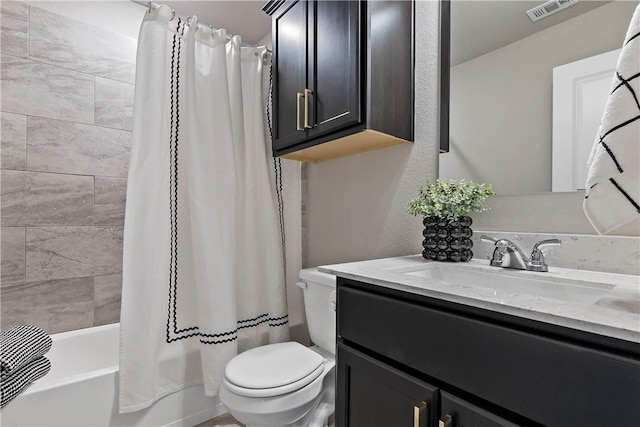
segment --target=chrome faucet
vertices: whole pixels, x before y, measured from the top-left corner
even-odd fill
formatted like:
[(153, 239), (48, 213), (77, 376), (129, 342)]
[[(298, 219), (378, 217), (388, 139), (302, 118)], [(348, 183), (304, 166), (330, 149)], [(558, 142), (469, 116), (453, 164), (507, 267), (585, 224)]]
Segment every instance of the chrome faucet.
[(529, 259), (518, 246), (518, 245), (507, 239), (495, 239), (485, 235), (481, 235), (480, 240), (484, 242), (493, 243), (495, 247), (490, 264), (492, 266), (525, 270), (543, 272), (547, 272), (548, 269), (542, 249), (554, 246), (561, 246), (561, 240), (557, 239), (549, 239), (540, 241), (535, 244)]

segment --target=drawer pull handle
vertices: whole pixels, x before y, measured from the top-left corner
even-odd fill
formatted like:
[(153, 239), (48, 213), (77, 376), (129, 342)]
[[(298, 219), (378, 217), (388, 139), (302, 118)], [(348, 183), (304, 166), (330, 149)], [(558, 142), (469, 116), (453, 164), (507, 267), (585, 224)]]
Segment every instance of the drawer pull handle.
[(302, 93), (297, 91), (296, 108), (297, 113), (296, 120), (296, 130), (299, 131), (304, 131), (304, 129), (300, 124), (300, 99), (305, 95)]
[(421, 401), (420, 403), (414, 406), (414, 412), (413, 410), (414, 418), (414, 422), (413, 426), (416, 427), (421, 427), (421, 419), (423, 414), (428, 407), (428, 403), (424, 401)]
[(447, 414), (442, 418), (439, 420), (438, 427), (451, 427), (453, 419), (452, 420), (452, 416)]
[(313, 91), (305, 88), (304, 93), (305, 102), (304, 119), (304, 128), (307, 129), (311, 129), (312, 127), (309, 123), (309, 98), (312, 93), (313, 95)]

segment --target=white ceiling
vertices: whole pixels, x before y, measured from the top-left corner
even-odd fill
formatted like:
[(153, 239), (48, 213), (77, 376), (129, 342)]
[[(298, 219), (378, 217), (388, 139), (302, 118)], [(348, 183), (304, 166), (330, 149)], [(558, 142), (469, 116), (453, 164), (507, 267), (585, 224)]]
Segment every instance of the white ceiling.
[(536, 22), (531, 22), (525, 12), (544, 3), (545, 0), (536, 1), (522, 0), (453, 0), (451, 4), (451, 62), (452, 66), (469, 60), (515, 42), (523, 38), (572, 18), (609, 2), (601, 1), (583, 0), (572, 6)]
[(156, 3), (167, 5), (181, 15), (196, 15), (200, 24), (211, 25), (215, 28), (225, 28), (227, 32), (236, 35), (240, 35), (244, 43), (255, 44), (271, 31), (271, 17), (261, 10), (266, 1), (242, 0), (231, 1), (227, 0), (210, 0), (206, 1), (180, 0), (169, 1), (155, 0)]

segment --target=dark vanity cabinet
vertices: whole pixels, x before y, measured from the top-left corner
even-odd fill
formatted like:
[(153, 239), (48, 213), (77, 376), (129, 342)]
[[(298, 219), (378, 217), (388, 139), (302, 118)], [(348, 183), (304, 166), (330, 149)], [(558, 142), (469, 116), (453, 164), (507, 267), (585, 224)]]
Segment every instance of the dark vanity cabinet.
[(413, 426), (432, 427), (536, 426), (596, 426), (640, 426), (640, 351), (638, 344), (445, 301), (345, 279), (338, 277), (337, 324), (338, 331), (336, 425), (340, 427)]
[(402, 370), (388, 365), (376, 358), (339, 342), (338, 347), (338, 398), (340, 403), (338, 411), (338, 425), (351, 426), (414, 426), (418, 427), (437, 426), (447, 427), (460, 426), (518, 426), (499, 416), (470, 403), (452, 394), (440, 390), (434, 385), (421, 380)]
[(272, 74), (273, 92), (272, 105), (273, 151), (276, 156), (311, 162), (324, 160), (374, 148), (413, 140), (413, 1), (316, 1), (294, 0), (290, 1), (269, 1), (262, 9), (272, 16), (272, 39), (273, 45)]

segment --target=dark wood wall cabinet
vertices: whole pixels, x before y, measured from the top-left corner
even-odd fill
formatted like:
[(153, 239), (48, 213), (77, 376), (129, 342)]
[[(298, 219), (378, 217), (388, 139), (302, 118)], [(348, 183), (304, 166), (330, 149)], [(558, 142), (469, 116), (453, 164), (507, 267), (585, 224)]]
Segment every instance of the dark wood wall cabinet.
[(640, 418), (640, 351), (637, 344), (526, 319), (344, 279), (338, 277), (337, 324), (338, 331), (336, 425), (340, 427), (413, 426), (430, 427), (541, 426), (595, 426), (638, 426)]
[(302, 161), (315, 162), (414, 140), (414, 1), (331, 1), (281, 0), (267, 2), (262, 9), (272, 17), (273, 77), (272, 117), (274, 155)]

